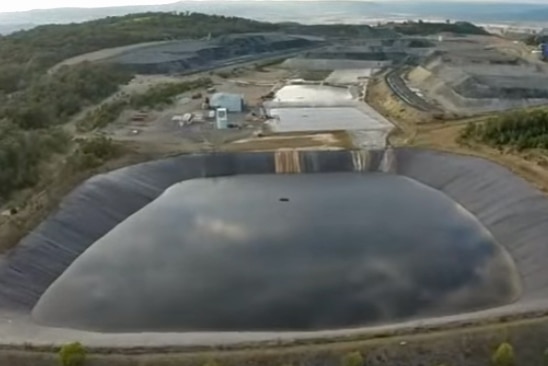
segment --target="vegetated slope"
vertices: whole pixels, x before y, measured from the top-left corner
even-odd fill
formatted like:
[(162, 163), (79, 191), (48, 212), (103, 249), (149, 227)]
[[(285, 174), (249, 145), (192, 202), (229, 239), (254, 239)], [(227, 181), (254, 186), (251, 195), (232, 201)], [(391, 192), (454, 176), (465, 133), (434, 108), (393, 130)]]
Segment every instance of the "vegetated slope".
[(544, 43), (548, 43), (548, 35), (532, 35), (527, 38), (526, 38), (524, 42), (528, 45), (533, 46), (537, 46)]
[(521, 111), (506, 113), (492, 118), (484, 124), (470, 124), (461, 132), (461, 138), (465, 140), (470, 139), (479, 141), (499, 148), (506, 147), (514, 147), (520, 150), (532, 148), (548, 149), (548, 112), (545, 110), (534, 110), (532, 111)]
[(43, 25), (27, 31), (22, 31), (0, 38), (0, 91), (11, 92), (21, 87), (21, 81), (29, 83), (33, 74), (40, 73), (64, 59), (96, 50), (144, 42), (182, 38), (195, 38), (234, 33), (273, 31), (279, 30), (280, 26), (269, 23), (263, 23), (241, 18), (194, 14), (146, 13), (116, 17), (112, 17), (78, 24), (56, 25)]
[(130, 73), (111, 65), (82, 63), (73, 67), (66, 67), (61, 69), (53, 75), (41, 75), (26, 88), (5, 98), (0, 105), (0, 117), (8, 120), (23, 129), (32, 129), (45, 128), (63, 123), (76, 114), (84, 107), (97, 103), (117, 91), (119, 85), (127, 83), (132, 77)]
[(471, 23), (467, 22), (444, 23), (430, 22), (424, 22), (419, 20), (418, 22), (409, 21), (404, 23), (391, 25), (391, 28), (399, 33), (407, 35), (427, 35), (445, 32), (466, 35), (464, 34), (477, 35), (486, 35), (490, 34), (486, 30)]
[(84, 108), (94, 104), (117, 91), (120, 84), (127, 83), (132, 75), (109, 65), (96, 65), (84, 63), (76, 66), (63, 68), (54, 74), (37, 76), (26, 88), (8, 95), (0, 95), (0, 205), (13, 191), (31, 186), (40, 180), (40, 164), (47, 161), (53, 154), (67, 152), (72, 146), (71, 136), (59, 127)]

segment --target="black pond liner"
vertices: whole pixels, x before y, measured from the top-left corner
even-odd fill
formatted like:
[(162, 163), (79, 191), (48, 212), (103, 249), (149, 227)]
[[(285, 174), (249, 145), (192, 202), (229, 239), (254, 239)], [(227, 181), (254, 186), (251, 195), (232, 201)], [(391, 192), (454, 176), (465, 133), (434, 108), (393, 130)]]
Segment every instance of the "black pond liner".
[[(82, 252), (126, 218), (157, 198), (165, 189), (178, 182), (191, 178), (225, 176), (239, 174), (269, 174), (279, 171), (274, 153), (220, 153), (205, 155), (186, 155), (132, 166), (89, 179), (66, 197), (57, 211), (25, 238), (15, 250), (5, 257), (0, 265), (0, 308), (29, 312), (44, 292)], [(545, 298), (548, 291), (548, 269), (544, 262), (548, 251), (548, 202), (540, 192), (506, 169), (483, 159), (415, 149), (396, 149), (390, 170), (443, 192), (476, 216), (479, 220), (510, 253), (521, 276), (522, 288), (520, 302)], [(300, 152), (298, 159), (301, 173), (354, 171), (355, 152)], [(365, 171), (378, 171), (383, 164), (384, 151), (367, 152)]]

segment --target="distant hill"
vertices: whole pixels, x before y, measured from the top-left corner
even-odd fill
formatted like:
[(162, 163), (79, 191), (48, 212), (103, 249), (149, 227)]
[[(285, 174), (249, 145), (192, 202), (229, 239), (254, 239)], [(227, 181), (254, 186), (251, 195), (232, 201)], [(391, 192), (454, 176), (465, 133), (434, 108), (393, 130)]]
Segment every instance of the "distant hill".
[(395, 1), (335, 1), (331, 0), (310, 2), (290, 1), (223, 1), (210, 0), (206, 1), (183, 1), (165, 5), (147, 6), (131, 6), (89, 9), (85, 8), (65, 8), (9, 13), (0, 13), (0, 34), (43, 24), (80, 22), (107, 17), (146, 12), (183, 12), (187, 11), (230, 16), (237, 16), (265, 21), (278, 22), (323, 23), (362, 23), (366, 21), (414, 19), (443, 19), (462, 20), (474, 22), (548, 22), (548, 4), (528, 4), (516, 1), (499, 3), (489, 2), (473, 2)]
[(279, 32), (305, 35), (335, 37), (379, 37), (394, 36), (395, 32), (374, 28), (367, 25), (347, 25), (341, 24), (311, 26), (292, 23), (271, 23), (236, 17), (231, 17), (188, 12), (182, 13), (158, 13), (148, 12), (115, 17), (110, 17), (79, 23), (41, 25), (29, 30), (18, 31), (0, 38), (0, 92), (10, 93), (21, 88), (35, 76), (41, 74), (61, 61), (79, 55), (103, 49), (124, 46), (139, 43), (180, 39), (197, 39), (210, 36), (214, 37), (228, 34), (266, 32)]

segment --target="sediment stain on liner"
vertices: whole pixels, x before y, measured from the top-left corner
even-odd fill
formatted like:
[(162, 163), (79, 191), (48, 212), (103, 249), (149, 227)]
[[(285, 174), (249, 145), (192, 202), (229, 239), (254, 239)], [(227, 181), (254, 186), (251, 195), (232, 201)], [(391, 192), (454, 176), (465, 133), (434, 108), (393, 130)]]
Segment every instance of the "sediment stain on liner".
[(519, 286), (513, 262), (475, 218), (443, 194), (405, 177), (381, 174), (332, 173), (326, 174), (238, 176), (190, 180), (174, 185), (156, 200), (126, 220), (84, 252), (43, 295), (33, 311), (33, 318), (41, 324), (113, 332), (229, 330), (311, 330), (348, 327), (464, 312), (505, 304), (516, 298)]

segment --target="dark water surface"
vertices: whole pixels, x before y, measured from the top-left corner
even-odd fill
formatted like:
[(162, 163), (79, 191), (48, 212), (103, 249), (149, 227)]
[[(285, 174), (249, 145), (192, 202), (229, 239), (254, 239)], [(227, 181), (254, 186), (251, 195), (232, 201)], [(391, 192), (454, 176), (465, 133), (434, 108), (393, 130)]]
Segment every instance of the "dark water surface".
[(34, 319), (43, 324), (107, 331), (257, 330), (309, 330), (345, 327), (391, 322), (403, 319), (457, 313), (508, 303), (519, 291), (513, 262), (476, 219), (441, 193), (404, 177), (390, 175), (341, 173), (334, 174), (238, 176), (185, 181), (170, 188), (158, 199), (122, 223), (84, 252), (44, 294), (33, 311)]

